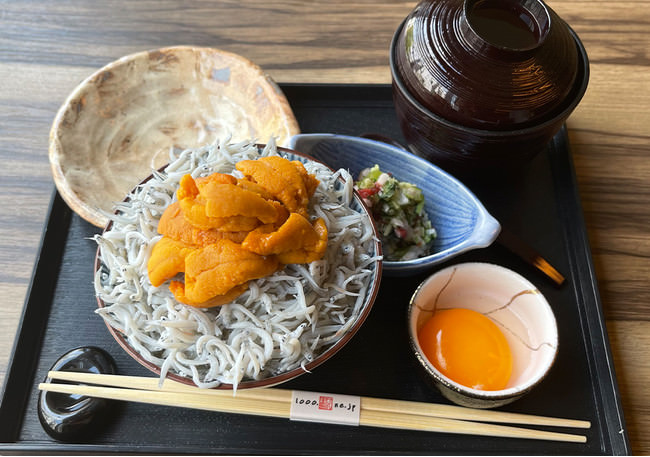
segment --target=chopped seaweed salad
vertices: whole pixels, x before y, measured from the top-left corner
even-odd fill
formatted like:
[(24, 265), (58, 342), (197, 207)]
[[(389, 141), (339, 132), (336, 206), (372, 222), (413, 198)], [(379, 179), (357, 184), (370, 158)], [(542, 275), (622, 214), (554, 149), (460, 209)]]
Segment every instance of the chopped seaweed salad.
[(379, 230), (382, 242), (385, 259), (391, 261), (401, 261), (410, 260), (428, 255), (431, 243), (436, 238), (436, 231), (433, 227), (424, 208), (425, 202), (422, 190), (411, 183), (399, 181), (389, 173), (381, 171), (377, 164), (372, 167), (362, 170), (355, 184), (355, 188), (371, 211)]

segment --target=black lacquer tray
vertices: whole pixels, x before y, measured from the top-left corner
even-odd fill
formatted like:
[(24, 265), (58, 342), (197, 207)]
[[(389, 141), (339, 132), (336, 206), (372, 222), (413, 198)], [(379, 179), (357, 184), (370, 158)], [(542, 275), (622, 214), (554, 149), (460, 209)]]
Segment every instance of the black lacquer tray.
[[(477, 261), (493, 262), (516, 270), (538, 286), (553, 307), (559, 324), (560, 346), (558, 358), (548, 378), (529, 395), (503, 410), (592, 421), (586, 444), (471, 436), (321, 424), (121, 402), (106, 425), (75, 444), (53, 441), (41, 427), (36, 414), (37, 384), (45, 378), (47, 370), (59, 356), (73, 347), (91, 345), (102, 347), (115, 357), (120, 374), (152, 375), (126, 354), (113, 339), (101, 319), (93, 313), (96, 307), (92, 279), (96, 244), (89, 238), (100, 230), (75, 215), (55, 192), (5, 383), (0, 410), (0, 454), (16, 453), (279, 454), (558, 454), (567, 455), (626, 454), (630, 452), (615, 375), (567, 138), (563, 129), (544, 152), (514, 179), (488, 183), (464, 181), (499, 221), (536, 248), (568, 278), (559, 289), (528, 265), (498, 245), (467, 253), (448, 262)], [(334, 357), (313, 371), (281, 386), (286, 388), (419, 401), (446, 402), (423, 378), (416, 361), (409, 353), (405, 310), (412, 291), (426, 275), (407, 278), (383, 278), (378, 299), (367, 321), (353, 340)], [(356, 135), (371, 132), (401, 139), (388, 86), (282, 85), (304, 133), (326, 132)]]

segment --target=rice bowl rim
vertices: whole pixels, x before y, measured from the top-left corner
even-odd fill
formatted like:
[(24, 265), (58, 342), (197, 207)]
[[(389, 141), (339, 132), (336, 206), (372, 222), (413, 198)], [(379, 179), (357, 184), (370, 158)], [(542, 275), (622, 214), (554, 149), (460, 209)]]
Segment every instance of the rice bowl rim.
[[(247, 389), (274, 386), (286, 382), (311, 371), (332, 357), (351, 340), (364, 323), (370, 312), (378, 295), (382, 274), (383, 259), (379, 258), (373, 262), (374, 268), (362, 309), (353, 325), (333, 344), (307, 364), (277, 375), (257, 380), (243, 380), (238, 383), (236, 389)], [(113, 337), (129, 356), (141, 365), (160, 376), (161, 372), (161, 367), (147, 360), (135, 349), (128, 342), (123, 333), (111, 326), (108, 322), (104, 320), (106, 326)], [(367, 206), (356, 190), (353, 189), (353, 199), (359, 206), (368, 219), (372, 227), (374, 252), (376, 256), (382, 256), (382, 248), (376, 225)], [(277, 153), (283, 157), (290, 155), (300, 159), (304, 163), (311, 161), (325, 166), (330, 172), (335, 173), (333, 169), (323, 162), (307, 155), (291, 149), (282, 147), (276, 147)], [(165, 378), (187, 385), (196, 386), (191, 378), (168, 371)], [(97, 247), (94, 264), (94, 275), (102, 267), (103, 263), (100, 258), (101, 245)], [(140, 186), (154, 178), (153, 172), (134, 187), (122, 201), (128, 201), (133, 192)], [(228, 390), (233, 390), (233, 385), (228, 383), (222, 383), (211, 389)], [(96, 293), (96, 298), (99, 308), (105, 308), (105, 302)], [(111, 218), (103, 230), (102, 235), (112, 228), (113, 221)], [(265, 144), (254, 144), (258, 151), (264, 150)], [(158, 171), (163, 173), (168, 165), (164, 165)], [(339, 181), (344, 181), (339, 175)]]

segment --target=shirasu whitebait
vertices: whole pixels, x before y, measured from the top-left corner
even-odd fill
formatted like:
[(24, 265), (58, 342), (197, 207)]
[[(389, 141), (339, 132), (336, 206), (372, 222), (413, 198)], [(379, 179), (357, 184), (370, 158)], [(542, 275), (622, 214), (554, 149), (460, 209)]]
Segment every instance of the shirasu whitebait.
[(261, 151), (252, 143), (229, 144), (224, 141), (200, 148), (170, 152), (170, 164), (134, 190), (125, 201), (117, 205), (117, 214), (110, 215), (112, 224), (109, 230), (95, 239), (99, 246), (101, 264), (94, 281), (96, 293), (105, 305), (96, 311), (111, 326), (124, 335), (125, 339), (142, 357), (160, 368), (161, 380), (168, 372), (189, 378), (198, 386), (211, 388), (225, 382), (235, 387), (242, 381), (262, 379), (304, 366), (338, 341), (353, 324), (361, 313), (377, 261), (371, 222), (352, 198), (352, 178), (344, 169), (333, 173), (323, 165), (309, 161), (304, 166), (321, 181), (311, 201), (311, 214), (325, 220), (329, 231), (328, 249), (323, 259), (307, 265), (289, 265), (271, 276), (251, 282), (249, 290), (229, 304), (209, 309), (195, 308), (178, 303), (165, 284), (154, 288), (149, 281), (146, 268), (153, 244), (160, 239), (156, 227), (162, 212), (174, 199), (182, 175), (204, 176), (216, 172), (237, 174), (234, 166), (238, 161), (278, 154), (273, 140)]

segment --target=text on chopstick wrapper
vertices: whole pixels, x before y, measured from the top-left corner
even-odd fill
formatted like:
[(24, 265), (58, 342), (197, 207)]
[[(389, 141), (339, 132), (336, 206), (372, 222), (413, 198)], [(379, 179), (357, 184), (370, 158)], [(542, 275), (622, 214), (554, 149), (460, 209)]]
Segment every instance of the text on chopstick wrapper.
[(292, 391), (292, 400), (289, 419), (299, 421), (318, 422), (340, 424), (355, 425), (359, 425), (360, 411), (360, 397), (348, 395), (298, 391)]

